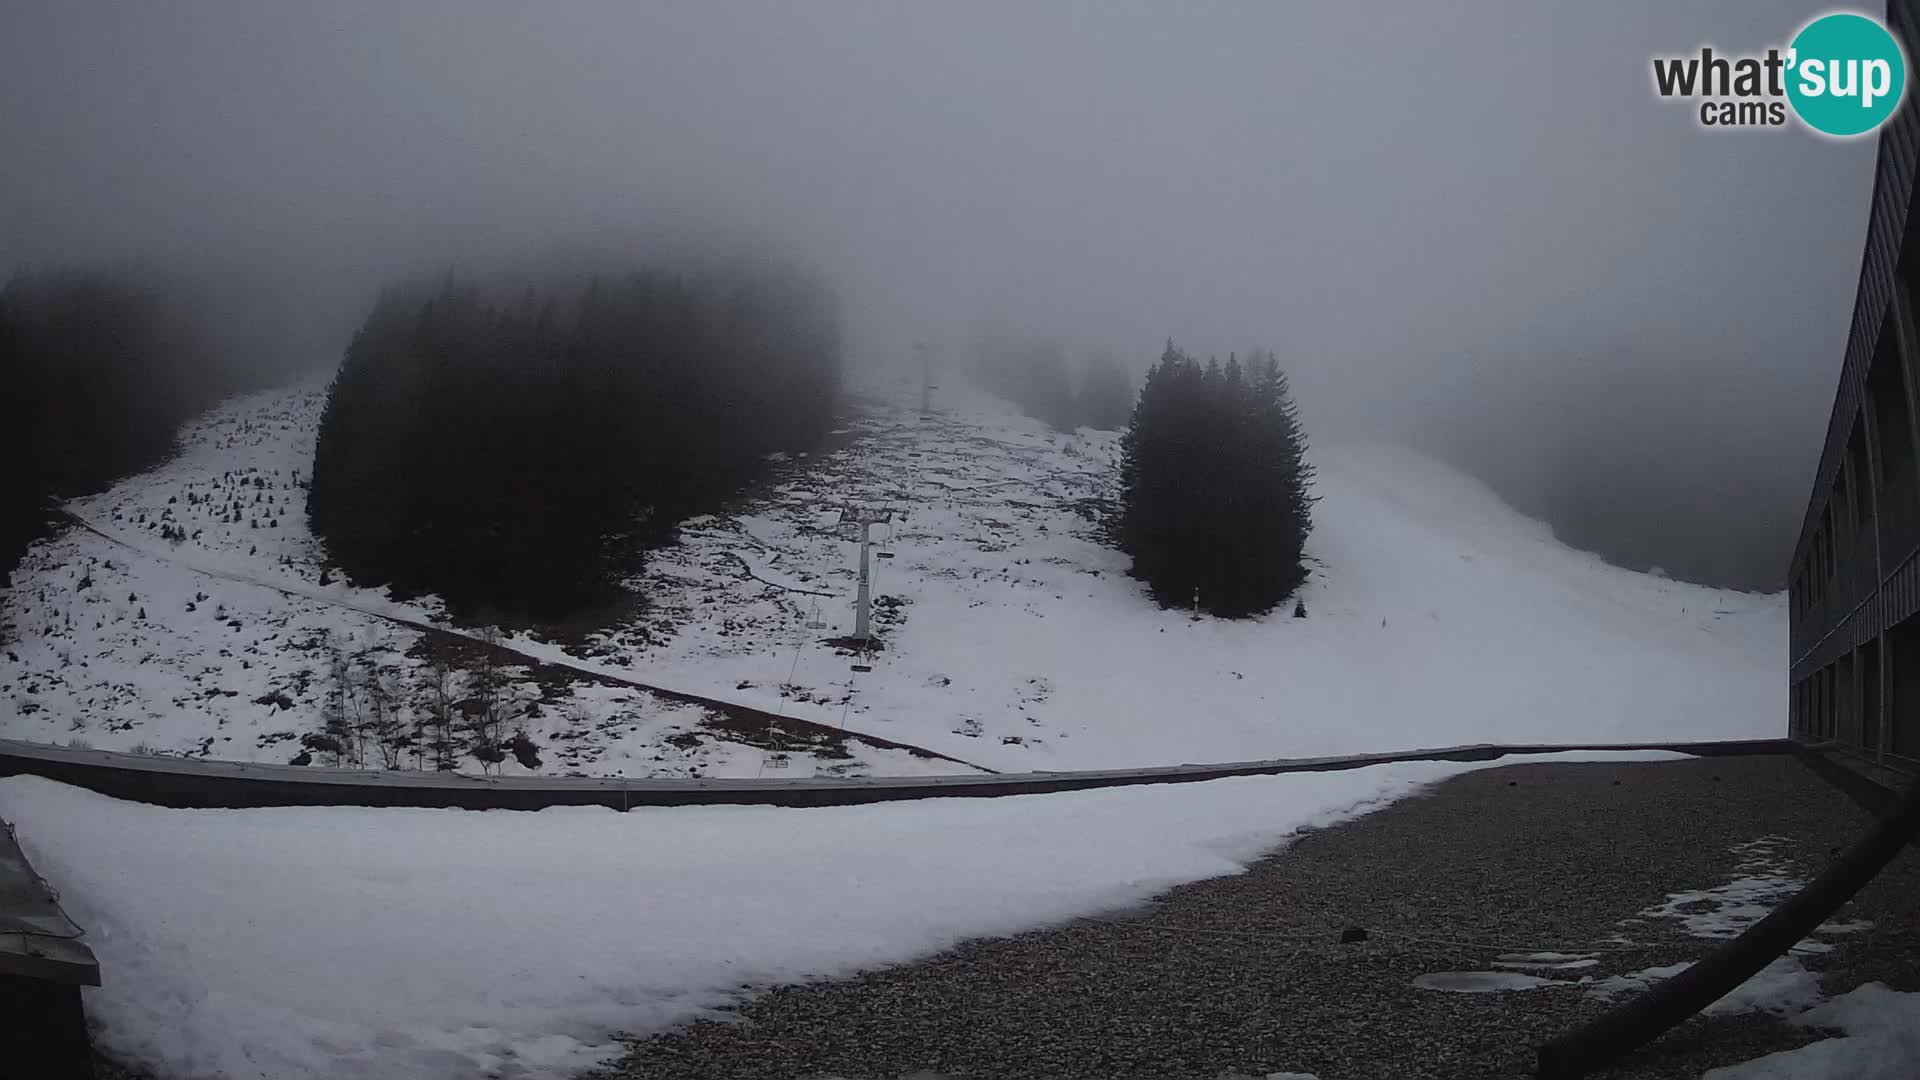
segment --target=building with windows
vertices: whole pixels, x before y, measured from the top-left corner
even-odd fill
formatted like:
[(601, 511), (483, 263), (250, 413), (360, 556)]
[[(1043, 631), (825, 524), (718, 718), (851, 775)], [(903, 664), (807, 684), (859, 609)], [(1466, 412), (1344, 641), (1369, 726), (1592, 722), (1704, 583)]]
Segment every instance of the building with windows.
[[(1790, 569), (1790, 727), (1794, 738), (1825, 743), (1904, 773), (1920, 772), (1920, 533), (1920, 430), (1916, 429), (1916, 386), (1920, 386), (1920, 216), (1913, 212), (1916, 167), (1920, 160), (1920, 105), (1909, 99), (1881, 131), (1866, 249), (1838, 388), (1810, 500)], [(1889, 25), (1917, 57), (1913, 4), (1890, 3)]]

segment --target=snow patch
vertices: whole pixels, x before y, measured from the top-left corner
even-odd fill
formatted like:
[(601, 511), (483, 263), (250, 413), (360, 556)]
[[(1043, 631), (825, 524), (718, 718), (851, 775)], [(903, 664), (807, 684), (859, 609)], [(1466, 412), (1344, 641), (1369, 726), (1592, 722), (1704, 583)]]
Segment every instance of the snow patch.
[(1532, 990), (1552, 987), (1580, 985), (1576, 982), (1546, 978), (1513, 972), (1473, 971), (1457, 971), (1421, 974), (1411, 980), (1411, 985), (1419, 989), (1463, 993), (1484, 993)]
[(1704, 1010), (1705, 1015), (1714, 1016), (1756, 1011), (1785, 1015), (1801, 1012), (1819, 1003), (1824, 996), (1817, 973), (1807, 969), (1794, 956), (1784, 956), (1777, 959)]
[(1679, 973), (1692, 966), (1691, 960), (1671, 965), (1652, 967), (1629, 973), (1594, 980), (1587, 986), (1586, 995), (1597, 1000), (1608, 1000), (1623, 995), (1641, 992), (1656, 983)]
[[(1597, 966), (1600, 962), (1595, 954), (1588, 954), (1583, 957), (1570, 957), (1565, 954), (1544, 953), (1530, 958), (1522, 954), (1516, 959), (1514, 954), (1506, 954), (1493, 962), (1492, 967), (1528, 970), (1576, 970)], [(1537, 957), (1554, 957), (1559, 959), (1541, 959)]]
[[(1770, 913), (1781, 902), (1806, 886), (1797, 866), (1779, 850), (1787, 841), (1782, 837), (1766, 836), (1734, 846), (1731, 851), (1740, 857), (1737, 868), (1740, 876), (1716, 888), (1670, 893), (1663, 903), (1639, 912), (1641, 918), (1680, 920), (1688, 934), (1713, 941), (1734, 938)], [(1872, 928), (1869, 920), (1827, 923), (1817, 927), (1814, 934), (1849, 934)], [(1814, 955), (1832, 951), (1833, 945), (1808, 937), (1790, 947), (1792, 955)]]
[[(1807, 969), (1793, 956), (1784, 956), (1777, 959), (1704, 1009), (1704, 1015), (1716, 1016), (1758, 1011), (1786, 1016), (1802, 1011), (1818, 1003), (1823, 997), (1818, 974)], [(1625, 995), (1639, 993), (1690, 968), (1693, 962), (1684, 962), (1595, 980), (1585, 992), (1592, 999), (1606, 1001)]]
[(1910, 1080), (1920, 1069), (1920, 993), (1897, 992), (1879, 983), (1868, 983), (1795, 1017), (1793, 1022), (1806, 1027), (1844, 1031), (1844, 1037), (1824, 1039), (1796, 1049), (1771, 1054), (1745, 1063), (1709, 1070), (1701, 1080)]
[(1669, 894), (1664, 902), (1639, 912), (1642, 918), (1679, 920), (1689, 935), (1714, 940), (1734, 938), (1768, 914), (1781, 901), (1805, 886), (1791, 862), (1778, 852), (1786, 838), (1767, 836), (1733, 846), (1732, 851), (1739, 856), (1738, 870), (1741, 876), (1714, 888)]
[(1006, 934), (1127, 906), (1182, 882), (1238, 872), (1296, 832), (1347, 820), (1454, 774), (1526, 760), (1671, 760), (1676, 754), (1556, 754), (1491, 762), (1411, 762), (1354, 770), (990, 799), (951, 799), (820, 809), (720, 806), (632, 811), (574, 808), (529, 812), (351, 808), (173, 810), (119, 801), (33, 777), (0, 778), (0, 815), (16, 823), (29, 858), (59, 889), (110, 977), (85, 999), (102, 1047), (170, 1075), (209, 1076), (559, 1077), (616, 1053), (615, 1032), (652, 1032), (738, 999), (749, 987), (842, 975), (927, 955), (973, 937)]

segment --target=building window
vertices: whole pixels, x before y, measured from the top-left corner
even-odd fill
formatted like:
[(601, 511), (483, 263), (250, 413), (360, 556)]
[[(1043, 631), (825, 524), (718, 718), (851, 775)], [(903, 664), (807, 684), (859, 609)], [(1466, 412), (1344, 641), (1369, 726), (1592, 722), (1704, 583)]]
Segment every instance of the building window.
[(1823, 511), (1815, 530), (1812, 555), (1813, 594), (1817, 600), (1824, 597), (1826, 580), (1826, 531)]
[[(1915, 458), (1908, 392), (1890, 321), (1875, 352), (1866, 385), (1866, 391), (1872, 410), (1878, 441), (1882, 491), (1893, 490), (1912, 479), (1915, 469)], [(1911, 288), (1912, 273), (1909, 268), (1907, 274)]]
[(1855, 523), (1866, 527), (1873, 517), (1872, 483), (1867, 454), (1864, 426), (1860, 419), (1856, 417), (1847, 441), (1845, 459), (1854, 480), (1852, 487), (1855, 500)]
[(1860, 685), (1858, 717), (1859, 745), (1868, 754), (1877, 756), (1881, 741), (1880, 727), (1881, 719), (1881, 679), (1879, 641), (1870, 639), (1857, 653), (1857, 666), (1860, 676)]
[(1908, 618), (1887, 633), (1889, 686), (1886, 712), (1890, 750), (1894, 753), (1910, 759), (1920, 759), (1920, 614)]
[(1815, 738), (1822, 739), (1827, 737), (1830, 702), (1831, 674), (1830, 668), (1824, 668), (1815, 674), (1815, 698), (1813, 722), (1813, 733)]
[(1858, 746), (1860, 742), (1860, 728), (1858, 714), (1858, 698), (1854, 681), (1855, 667), (1853, 654), (1840, 657), (1835, 666), (1835, 680), (1836, 684), (1833, 737), (1846, 744)]
[(1815, 591), (1817, 598), (1824, 599), (1829, 595), (1835, 568), (1835, 555), (1833, 539), (1833, 516), (1831, 502), (1821, 512), (1820, 525), (1816, 534)]

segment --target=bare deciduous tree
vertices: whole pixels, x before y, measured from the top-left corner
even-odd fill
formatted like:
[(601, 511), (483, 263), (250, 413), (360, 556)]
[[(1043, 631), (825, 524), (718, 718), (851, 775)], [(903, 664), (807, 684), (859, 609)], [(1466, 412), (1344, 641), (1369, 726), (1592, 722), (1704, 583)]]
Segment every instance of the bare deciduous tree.
[(450, 771), (455, 768), (453, 736), (454, 692), (455, 675), (441, 656), (435, 652), (421, 671), (423, 708), (416, 711), (416, 726), (423, 748), (431, 753), (432, 767), (438, 771)]
[(368, 649), (358, 655), (359, 677), (367, 704), (367, 723), (368, 733), (380, 755), (382, 766), (389, 770), (400, 768), (405, 750), (412, 739), (399, 718), (399, 707), (389, 672), (379, 664), (377, 649)]

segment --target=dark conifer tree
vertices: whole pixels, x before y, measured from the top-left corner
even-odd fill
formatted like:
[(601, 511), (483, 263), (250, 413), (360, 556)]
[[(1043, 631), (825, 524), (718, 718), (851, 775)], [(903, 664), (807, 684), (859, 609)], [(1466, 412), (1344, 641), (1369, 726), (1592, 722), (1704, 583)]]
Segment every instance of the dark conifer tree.
[(1193, 606), (1222, 616), (1237, 617), (1265, 612), (1296, 591), (1305, 579), (1304, 544), (1311, 527), (1311, 475), (1295, 406), (1272, 352), (1202, 365), (1169, 343), (1160, 361), (1149, 373), (1122, 444), (1122, 494), (1115, 539), (1133, 558), (1132, 572), (1164, 606)]
[(1071, 431), (1080, 423), (1073, 384), (1064, 349), (1055, 341), (990, 337), (975, 341), (969, 346), (974, 380), (986, 390), (1017, 405), (1024, 414), (1040, 420), (1061, 431)]
[(557, 620), (610, 596), (613, 580), (633, 570), (638, 550), (670, 538), (677, 521), (711, 506), (760, 474), (768, 453), (807, 447), (830, 428), (837, 403), (839, 350), (832, 299), (808, 279), (790, 273), (648, 270), (488, 289), (449, 279), (435, 292), (393, 291), (376, 304), (350, 346), (331, 390), (318, 436), (309, 502), (312, 523), (341, 567), (358, 582), (391, 584), (400, 593), (435, 592), (464, 614)]
[(1076, 417), (1078, 425), (1103, 430), (1119, 430), (1127, 426), (1134, 400), (1132, 381), (1126, 369), (1111, 356), (1095, 355), (1082, 365), (1076, 399)]
[(156, 465), (173, 451), (176, 428), (195, 412), (216, 402), (234, 384), (234, 369), (216, 362), (204, 326), (195, 318), (175, 284), (148, 273), (57, 270), (16, 274), (0, 290), (0, 443), (0, 583), (29, 543), (50, 528), (49, 502), (100, 490), (121, 476)]

